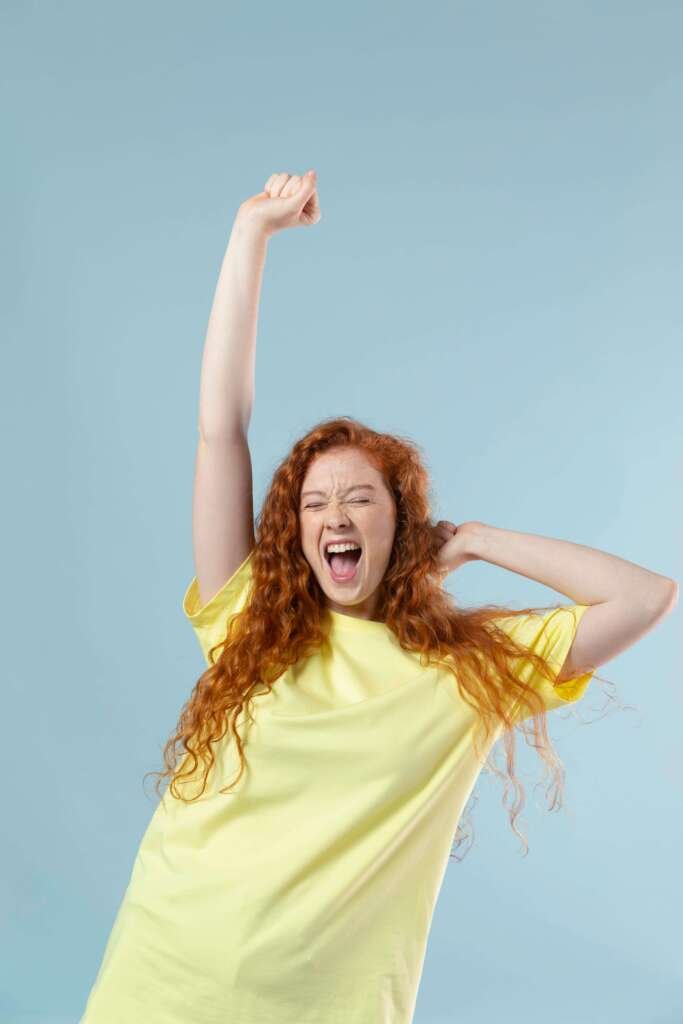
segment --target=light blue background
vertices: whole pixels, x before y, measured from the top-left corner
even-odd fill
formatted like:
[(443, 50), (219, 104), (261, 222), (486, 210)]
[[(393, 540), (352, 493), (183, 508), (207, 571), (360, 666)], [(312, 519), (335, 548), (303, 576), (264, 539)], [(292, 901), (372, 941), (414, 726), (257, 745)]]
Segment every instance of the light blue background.
[[(256, 403), (251, 433), (257, 511), (274, 469), (296, 438), (324, 417), (344, 413), (418, 441), (425, 452), (438, 499), (434, 518), (473, 519), (599, 547), (681, 579), (681, 115), (683, 9), (676, 3), (188, 4), (7, 3), (3, 4), (4, 72), (3, 436), (5, 441), (3, 904), (2, 1022), (75, 1022), (80, 1017), (156, 797), (141, 776), (161, 765), (161, 750), (204, 664), (180, 603), (192, 573), (191, 512), (200, 358), (213, 290), (235, 210), (276, 171), (318, 170), (322, 221), (271, 240), (265, 273), (258, 336)], [(434, 919), (415, 1015), (415, 1024), (546, 1024), (672, 1024), (683, 1020), (680, 859), (682, 844), (680, 614), (679, 608), (638, 644), (601, 669), (633, 710), (600, 715), (605, 699), (595, 683), (577, 712), (589, 726), (555, 712), (549, 724), (568, 776), (561, 814), (546, 813), (537, 755), (516, 741), (528, 798), (521, 824), (531, 846), (526, 859), (509, 825), (499, 782), (482, 775), (474, 812), (475, 844), (461, 864), (450, 861)], [(462, 602), (552, 603), (562, 595), (494, 566), (472, 562), (447, 584)]]

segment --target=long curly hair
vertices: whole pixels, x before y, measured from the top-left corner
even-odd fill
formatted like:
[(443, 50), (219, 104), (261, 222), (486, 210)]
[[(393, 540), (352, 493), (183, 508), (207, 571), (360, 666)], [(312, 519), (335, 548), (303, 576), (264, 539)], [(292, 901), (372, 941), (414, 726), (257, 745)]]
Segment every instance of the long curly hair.
[[(297, 441), (275, 471), (256, 524), (252, 566), (254, 583), (248, 604), (226, 624), (226, 636), (208, 652), (209, 667), (202, 673), (181, 712), (175, 733), (167, 742), (163, 752), (165, 771), (145, 773), (157, 775), (157, 795), (163, 779), (171, 776), (170, 789), (175, 798), (192, 802), (203, 795), (215, 757), (212, 748), (231, 728), (239, 758), (239, 771), (233, 782), (219, 791), (227, 794), (239, 783), (246, 766), (243, 741), (236, 723), (244, 708), (253, 722), (253, 694), (270, 690), (285, 670), (318, 650), (328, 639), (326, 597), (301, 548), (299, 506), (302, 483), (313, 458), (333, 448), (351, 447), (361, 451), (380, 472), (396, 501), (397, 517), (392, 553), (379, 589), (376, 617), (387, 624), (404, 650), (420, 653), (420, 665), (448, 668), (463, 700), (478, 712), (478, 727), (473, 734), (473, 747), (482, 767), (505, 781), (504, 805), (511, 784), (516, 797), (508, 808), (511, 827), (528, 852), (528, 843), (515, 824), (525, 802), (524, 788), (515, 773), (516, 754), (514, 731), (518, 727), (543, 760), (552, 777), (548, 789), (549, 811), (561, 808), (565, 772), (547, 733), (547, 713), (537, 689), (519, 679), (510, 668), (514, 659), (525, 657), (547, 680), (554, 682), (553, 670), (540, 655), (514, 640), (492, 622), (494, 618), (538, 612), (539, 606), (516, 609), (491, 604), (461, 609), (443, 586), (444, 577), (437, 566), (431, 514), (432, 498), (430, 479), (420, 447), (409, 438), (377, 432), (354, 418), (343, 416), (321, 421)], [(499, 726), (506, 756), (505, 774), (485, 754), (490, 747), (488, 740)], [(201, 761), (203, 770), (201, 790), (189, 799), (180, 792), (177, 783), (194, 776)], [(467, 835), (462, 819), (455, 834), (456, 849)], [(512, 710), (521, 708), (527, 717), (517, 724)], [(177, 771), (181, 745), (187, 755)]]

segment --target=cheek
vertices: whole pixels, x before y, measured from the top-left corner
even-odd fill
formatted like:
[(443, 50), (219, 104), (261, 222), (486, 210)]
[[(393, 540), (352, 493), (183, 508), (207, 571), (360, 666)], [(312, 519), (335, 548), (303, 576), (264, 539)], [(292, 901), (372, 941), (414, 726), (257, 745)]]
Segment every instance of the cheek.
[(315, 534), (310, 525), (302, 524), (300, 532), (302, 549), (307, 552), (313, 554), (317, 545)]

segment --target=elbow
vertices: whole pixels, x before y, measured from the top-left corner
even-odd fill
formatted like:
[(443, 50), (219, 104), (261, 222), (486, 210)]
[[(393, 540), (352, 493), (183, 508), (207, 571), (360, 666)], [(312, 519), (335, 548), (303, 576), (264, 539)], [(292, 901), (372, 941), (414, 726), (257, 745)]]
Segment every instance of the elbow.
[(678, 603), (679, 586), (677, 581), (671, 578), (665, 577), (661, 577), (660, 597), (657, 602), (657, 610), (660, 616), (665, 616), (674, 610)]
[(678, 603), (679, 585), (677, 581), (673, 579), (668, 579), (669, 589), (670, 590), (668, 611), (672, 611)]

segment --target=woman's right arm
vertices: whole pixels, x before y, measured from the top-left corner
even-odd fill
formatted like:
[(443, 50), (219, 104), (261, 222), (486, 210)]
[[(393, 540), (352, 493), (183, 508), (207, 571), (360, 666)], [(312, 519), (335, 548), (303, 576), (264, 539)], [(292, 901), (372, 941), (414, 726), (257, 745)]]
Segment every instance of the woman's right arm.
[(211, 598), (244, 560), (254, 544), (252, 481), (252, 468), (247, 436), (253, 407), (255, 386), (255, 344), (260, 294), (268, 240), (262, 229), (237, 213), (223, 260), (210, 314), (201, 367), (198, 431), (192, 515), (192, 528), (195, 569), (202, 606)]
[(247, 436), (254, 401), (255, 385), (255, 343), (263, 271), (269, 238), (281, 229), (318, 223), (320, 216), (314, 171), (300, 177), (283, 173), (271, 175), (263, 191), (244, 201), (238, 209), (220, 271), (210, 314), (201, 367), (199, 416), (192, 517), (192, 527), (195, 570), (201, 603), (206, 604), (233, 574), (254, 546), (252, 468)]

